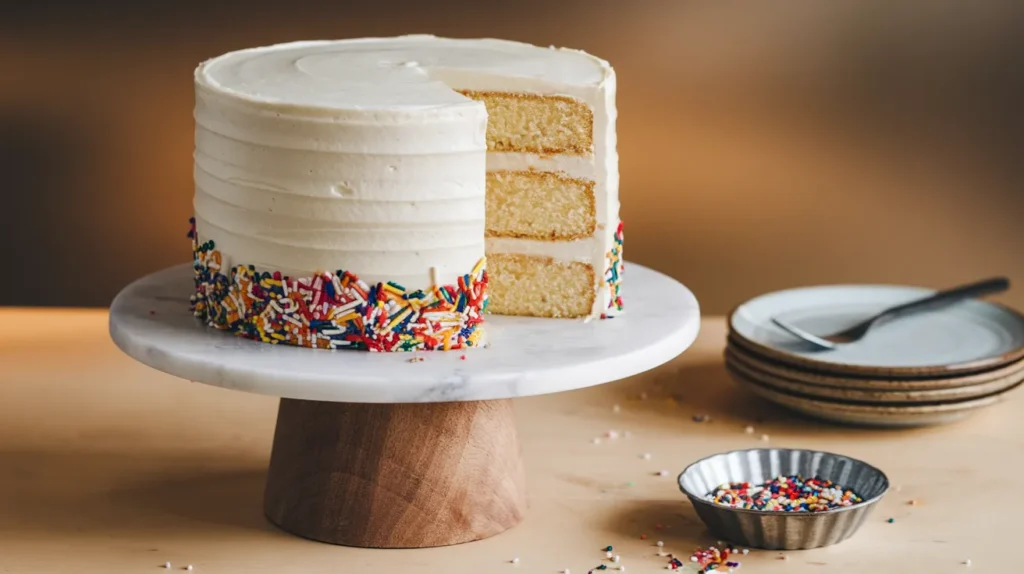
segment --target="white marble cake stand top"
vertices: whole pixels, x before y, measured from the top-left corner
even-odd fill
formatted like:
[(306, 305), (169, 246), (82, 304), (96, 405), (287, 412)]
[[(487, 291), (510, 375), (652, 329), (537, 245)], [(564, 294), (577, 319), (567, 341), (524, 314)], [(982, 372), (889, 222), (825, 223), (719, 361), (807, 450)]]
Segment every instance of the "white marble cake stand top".
[[(261, 343), (203, 326), (188, 310), (188, 298), (193, 289), (192, 266), (185, 263), (136, 280), (116, 297), (110, 309), (110, 334), (119, 348), (140, 362), (174, 376), (226, 388), (295, 399), (365, 403), (415, 403), (502, 399), (572, 390), (625, 378), (659, 366), (685, 351), (697, 337), (700, 321), (699, 306), (692, 292), (672, 278), (636, 264), (628, 264), (623, 290), (627, 313), (614, 319), (589, 321), (489, 316), (484, 324), (489, 347), (447, 352), (385, 353), (346, 350), (330, 351)], [(413, 357), (424, 357), (423, 362), (408, 362)]]

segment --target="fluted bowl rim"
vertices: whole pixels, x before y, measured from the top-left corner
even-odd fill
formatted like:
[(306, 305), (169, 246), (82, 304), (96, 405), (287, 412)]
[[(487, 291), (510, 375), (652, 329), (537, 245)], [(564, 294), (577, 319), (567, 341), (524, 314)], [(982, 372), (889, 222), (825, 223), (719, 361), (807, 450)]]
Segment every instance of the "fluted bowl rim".
[[(677, 477), (677, 483), (681, 491), (695, 504), (699, 503), (719, 511), (764, 516), (776, 516), (782, 519), (786, 517), (809, 519), (813, 517), (830, 515), (864, 509), (877, 503), (886, 495), (890, 487), (889, 477), (880, 469), (873, 465), (850, 456), (822, 450), (791, 448), (750, 448), (748, 449), (738, 449), (716, 453), (702, 458), (689, 464)], [(740, 453), (761, 452), (765, 451), (793, 452), (806, 453), (810, 455), (821, 454), (845, 459), (878, 473), (882, 481), (882, 487), (877, 494), (854, 505), (813, 512), (791, 512), (735, 508), (715, 503), (706, 499), (707, 493), (697, 494), (688, 489), (684, 484), (684, 477), (692, 470), (716, 457), (722, 457)]]

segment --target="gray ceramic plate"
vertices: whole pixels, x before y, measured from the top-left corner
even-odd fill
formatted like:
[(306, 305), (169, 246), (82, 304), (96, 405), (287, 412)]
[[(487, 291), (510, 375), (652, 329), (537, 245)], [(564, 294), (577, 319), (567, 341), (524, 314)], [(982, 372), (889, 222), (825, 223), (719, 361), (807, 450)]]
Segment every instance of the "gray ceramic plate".
[(908, 378), (885, 378), (854, 374), (838, 375), (818, 372), (783, 364), (759, 354), (745, 345), (742, 340), (730, 335), (728, 339), (727, 350), (735, 359), (761, 371), (791, 380), (814, 385), (865, 390), (920, 390), (943, 389), (979, 385), (1017, 375), (1024, 375), (1024, 359), (996, 369), (969, 374), (927, 378), (920, 377)]
[(987, 396), (1007, 390), (1024, 380), (1024, 371), (993, 381), (976, 385), (928, 390), (903, 390), (897, 386), (887, 390), (882, 389), (864, 390), (810, 384), (781, 377), (763, 371), (745, 362), (738, 353), (727, 351), (726, 358), (728, 366), (744, 376), (775, 390), (828, 400), (869, 403), (933, 403), (957, 401)]
[(865, 405), (828, 401), (799, 396), (775, 390), (748, 378), (729, 368), (730, 374), (739, 386), (771, 402), (808, 416), (832, 422), (854, 425), (893, 428), (925, 426), (949, 423), (965, 418), (979, 409), (993, 405), (1003, 400), (1005, 393), (960, 402), (905, 406), (907, 405)]
[(884, 376), (937, 376), (975, 372), (999, 367), (1024, 358), (1024, 316), (1010, 309), (980, 300), (964, 301), (944, 310), (916, 315), (891, 322), (874, 330), (860, 342), (825, 351), (793, 337), (773, 324), (771, 318), (777, 317), (816, 333), (828, 334), (850, 326), (888, 307), (932, 294), (931, 290), (912, 287), (872, 285), (839, 285), (792, 289), (759, 296), (739, 306), (730, 316), (730, 330), (758, 352), (782, 362), (824, 372), (844, 374), (854, 373)]

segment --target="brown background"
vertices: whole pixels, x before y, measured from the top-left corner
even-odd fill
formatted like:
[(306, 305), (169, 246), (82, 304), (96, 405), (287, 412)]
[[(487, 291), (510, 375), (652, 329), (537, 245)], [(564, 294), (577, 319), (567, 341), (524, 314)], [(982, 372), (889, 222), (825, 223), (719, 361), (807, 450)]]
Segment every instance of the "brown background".
[(619, 74), (621, 189), (629, 259), (666, 271), (691, 286), (709, 313), (721, 313), (748, 296), (792, 285), (837, 282), (894, 282), (941, 286), (994, 274), (1009, 274), (1020, 286), (1003, 300), (1024, 308), (1024, 170), (1021, 166), (1024, 132), (1024, 3), (1011, 0), (978, 2), (821, 2), (531, 1), (241, 2), (63, 3), (36, 1), (3, 8), (0, 17), (0, 161), (3, 201), (0, 243), (8, 273), (0, 285), (0, 305), (106, 305), (121, 286), (142, 274), (189, 258), (185, 233), (191, 198), (192, 70), (200, 60), (232, 49), (297, 39), (354, 37), (423, 32), (464, 37), (490, 36), (586, 49), (611, 61)]

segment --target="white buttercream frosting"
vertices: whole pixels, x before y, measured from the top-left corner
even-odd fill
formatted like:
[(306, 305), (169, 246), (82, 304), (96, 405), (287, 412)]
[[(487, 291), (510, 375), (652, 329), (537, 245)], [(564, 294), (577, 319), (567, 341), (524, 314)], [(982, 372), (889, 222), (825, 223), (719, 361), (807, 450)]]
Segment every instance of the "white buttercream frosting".
[[(196, 69), (195, 208), (197, 230), (202, 240), (213, 240), (230, 264), (250, 264), (295, 275), (308, 275), (320, 270), (348, 269), (368, 282), (396, 281), (411, 289), (428, 287), (435, 281), (451, 284), (484, 256), (484, 188), (486, 169), (553, 169), (596, 180), (599, 231), (590, 243), (590, 257), (599, 276), (618, 220), (618, 178), (615, 139), (614, 73), (605, 61), (574, 50), (544, 48), (501, 40), (459, 40), (420, 35), (392, 38), (302, 42), (236, 51), (207, 61)], [(595, 111), (594, 155), (587, 157), (541, 158), (527, 154), (486, 154), (486, 113), (483, 105), (455, 91), (480, 89), (567, 95), (586, 101)], [(607, 295), (595, 302), (595, 314), (607, 307)]]

